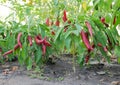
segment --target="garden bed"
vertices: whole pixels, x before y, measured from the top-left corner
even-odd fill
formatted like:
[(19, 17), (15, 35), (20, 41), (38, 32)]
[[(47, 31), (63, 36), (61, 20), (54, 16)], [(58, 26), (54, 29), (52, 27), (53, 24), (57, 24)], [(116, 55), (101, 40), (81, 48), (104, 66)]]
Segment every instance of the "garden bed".
[(0, 68), (0, 85), (119, 85), (120, 83), (120, 65), (117, 64), (113, 62), (113, 64), (109, 64), (103, 63), (92, 62), (92, 64), (88, 66), (86, 66), (82, 68), (79, 67), (77, 63), (76, 66), (76, 71), (74, 74), (72, 60), (73, 59), (71, 55), (61, 55), (60, 58), (56, 58), (54, 59), (54, 63), (49, 62), (40, 70), (35, 70), (27, 71), (24, 67), (20, 66), (19, 65), (17, 61), (15, 62), (9, 62), (4, 65), (1, 65)]

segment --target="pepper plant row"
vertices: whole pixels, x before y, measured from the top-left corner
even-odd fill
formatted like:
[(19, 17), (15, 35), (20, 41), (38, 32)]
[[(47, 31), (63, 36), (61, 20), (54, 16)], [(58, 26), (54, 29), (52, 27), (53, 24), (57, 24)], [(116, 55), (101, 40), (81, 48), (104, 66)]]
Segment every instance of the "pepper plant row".
[[(98, 59), (100, 62), (102, 58), (97, 55), (99, 52), (109, 63), (111, 60), (111, 56), (116, 56), (117, 59), (120, 64), (120, 52), (119, 54), (120, 49), (119, 40), (120, 38), (118, 30), (120, 26), (120, 11), (119, 4), (120, 4), (119, 0), (110, 0), (107, 2), (104, 0), (99, 0), (97, 1), (93, 0), (93, 6), (90, 6), (90, 0), (87, 2), (83, 0), (79, 0), (75, 1), (75, 3), (71, 0), (75, 5), (77, 2), (77, 6), (73, 7), (74, 10), (71, 10), (70, 6), (68, 6), (60, 1), (57, 0), (53, 3), (52, 1), (50, 6), (53, 6), (54, 9), (49, 10), (50, 14), (46, 13), (50, 16), (46, 16), (46, 20), (43, 20), (43, 16), (40, 11), (40, 15), (36, 13), (41, 10), (39, 10), (35, 7), (39, 5), (36, 0), (34, 0), (34, 4), (32, 1), (30, 5), (21, 6), (20, 4), (21, 9), (19, 13), (15, 4), (14, 7), (16, 7), (16, 11), (18, 14), (17, 16), (19, 21), (12, 21), (0, 22), (0, 43), (1, 61), (3, 57), (4, 58), (7, 58), (11, 60), (16, 56), (17, 56), (20, 63), (20, 64), (27, 65), (28, 70), (29, 69), (33, 67), (31, 66), (36, 66), (41, 65), (46, 62), (49, 58), (50, 55), (57, 55), (63, 53), (69, 53), (73, 55), (75, 57), (77, 57), (77, 61), (80, 65), (84, 65), (89, 62), (90, 62), (90, 59)], [(21, 23), (25, 21), (25, 24)], [(23, 12), (23, 15), (20, 14)], [(38, 17), (36, 20), (36, 16)], [(56, 15), (55, 17), (53, 16)]]

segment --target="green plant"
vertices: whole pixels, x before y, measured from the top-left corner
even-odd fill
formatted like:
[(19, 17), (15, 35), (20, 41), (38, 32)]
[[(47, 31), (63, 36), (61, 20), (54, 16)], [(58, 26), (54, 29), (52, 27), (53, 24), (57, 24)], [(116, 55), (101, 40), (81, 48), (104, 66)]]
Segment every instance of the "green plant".
[[(7, 57), (7, 58), (11, 60), (15, 56), (13, 55), (17, 56), (19, 61), (21, 65), (27, 65), (27, 68), (31, 70), (32, 66), (36, 66), (40, 65), (44, 63), (49, 59), (48, 56), (54, 54), (69, 53), (73, 55), (73, 61), (75, 65), (75, 60), (76, 56), (77, 58), (78, 63), (82, 66), (89, 62), (90, 58), (93, 57), (93, 58), (97, 56), (97, 53), (101, 53), (104, 58), (109, 62), (110, 62), (110, 56), (115, 54), (118, 58), (118, 62), (120, 63), (119, 50), (119, 35), (117, 27), (119, 27), (120, 22), (120, 11), (119, 4), (120, 4), (119, 0), (78, 0), (72, 1), (74, 0), (65, 0), (67, 1), (59, 0), (54, 0), (52, 1), (48, 0), (48, 2), (45, 0), (29, 0), (29, 2), (23, 0), (21, 5), (20, 1), (11, 0), (10, 2), (15, 13), (15, 17), (14, 18), (12, 14), (3, 21), (0, 21), (0, 44), (2, 49), (1, 56)], [(1, 3), (5, 3), (9, 0), (2, 0), (0, 1)], [(10, 19), (12, 16), (12, 20)]]

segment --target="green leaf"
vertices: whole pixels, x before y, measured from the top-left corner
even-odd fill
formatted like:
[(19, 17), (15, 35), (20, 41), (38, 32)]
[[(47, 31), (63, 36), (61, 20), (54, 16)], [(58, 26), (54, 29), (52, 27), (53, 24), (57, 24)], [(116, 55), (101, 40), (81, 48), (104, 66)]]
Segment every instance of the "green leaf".
[(67, 31), (65, 34), (65, 39), (70, 36), (70, 34), (74, 31)]
[(21, 54), (20, 54), (23, 60), (23, 63), (25, 61), (28, 56), (27, 43), (25, 41), (22, 46)]
[(103, 56), (104, 58), (105, 56), (105, 58), (109, 64), (110, 62), (110, 55), (109, 57), (105, 51), (104, 51), (102, 47), (99, 47), (99, 49), (101, 53)]
[(80, 67), (82, 67), (84, 63), (84, 58), (86, 58), (82, 55), (79, 55), (77, 59), (78, 64), (79, 62)]
[(56, 41), (60, 35), (63, 29), (62, 28), (58, 29), (58, 31), (56, 33), (54, 40), (56, 43)]
[(95, 33), (95, 37), (97, 42), (103, 44), (101, 45), (106, 46), (107, 42), (107, 38), (104, 32), (100, 31), (99, 31)]
[(81, 30), (81, 26), (79, 24), (75, 24), (76, 27), (78, 32), (82, 31)]
[(27, 65), (27, 70), (33, 69), (32, 68), (32, 64), (33, 66), (32, 59), (31, 57), (27, 57), (26, 62), (25, 62)]
[(65, 44), (65, 45), (68, 51), (70, 51), (71, 43), (71, 38), (69, 36), (67, 39), (66, 37)]
[(115, 48), (114, 52), (117, 57), (118, 61), (119, 64), (120, 62), (120, 46), (115, 46)]
[(38, 47), (38, 48), (35, 53), (35, 60), (36, 64), (39, 64), (42, 58), (42, 54), (41, 47)]

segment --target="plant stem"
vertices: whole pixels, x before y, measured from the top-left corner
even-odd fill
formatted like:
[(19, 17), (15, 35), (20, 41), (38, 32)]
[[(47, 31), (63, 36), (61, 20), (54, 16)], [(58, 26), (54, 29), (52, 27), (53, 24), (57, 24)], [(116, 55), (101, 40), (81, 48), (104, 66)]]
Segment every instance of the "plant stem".
[(76, 66), (75, 61), (75, 49), (76, 51), (75, 46), (74, 40), (72, 43), (73, 49), (72, 48), (73, 60), (73, 72), (76, 73), (76, 71), (75, 64)]
[(73, 69), (74, 73), (76, 73), (76, 69), (75, 64), (76, 66), (75, 61), (75, 54), (73, 54)]

